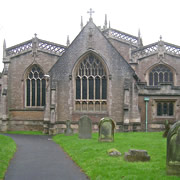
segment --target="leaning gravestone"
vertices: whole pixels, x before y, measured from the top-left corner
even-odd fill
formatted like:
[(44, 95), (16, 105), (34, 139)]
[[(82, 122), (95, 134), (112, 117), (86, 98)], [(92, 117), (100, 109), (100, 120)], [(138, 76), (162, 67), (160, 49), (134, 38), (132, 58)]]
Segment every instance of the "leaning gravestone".
[(167, 136), (167, 153), (166, 170), (168, 175), (175, 175), (180, 176), (180, 121), (178, 121), (171, 127), (169, 132)]
[(91, 139), (92, 135), (92, 123), (91, 119), (87, 116), (82, 116), (79, 121), (79, 138), (82, 139)]
[(115, 123), (111, 118), (107, 117), (104, 118), (103, 117), (100, 121), (99, 126), (99, 141), (106, 142), (110, 142), (114, 141), (114, 135)]
[(73, 129), (71, 127), (71, 122), (72, 121), (68, 120), (66, 122), (66, 128), (64, 132), (64, 134), (68, 136), (68, 135), (72, 135), (73, 133)]

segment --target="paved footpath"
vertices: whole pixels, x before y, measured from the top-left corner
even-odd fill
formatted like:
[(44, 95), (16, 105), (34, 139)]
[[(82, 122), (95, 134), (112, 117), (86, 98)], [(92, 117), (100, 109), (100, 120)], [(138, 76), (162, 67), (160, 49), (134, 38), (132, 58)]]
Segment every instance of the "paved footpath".
[(85, 174), (81, 172), (80, 168), (76, 166), (74, 162), (67, 156), (57, 144), (53, 142), (50, 136), (42, 135), (6, 135), (12, 137), (15, 141), (17, 145), (17, 151), (13, 159), (11, 160), (10, 165), (5, 176), (5, 180), (86, 180), (88, 179)]

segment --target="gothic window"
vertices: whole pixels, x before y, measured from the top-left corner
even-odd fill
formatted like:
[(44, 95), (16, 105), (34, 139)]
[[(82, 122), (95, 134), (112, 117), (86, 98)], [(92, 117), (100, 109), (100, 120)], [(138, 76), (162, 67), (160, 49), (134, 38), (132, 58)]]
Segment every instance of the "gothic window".
[(103, 65), (99, 59), (92, 54), (88, 54), (83, 60), (80, 64), (76, 71), (76, 75), (75, 79), (76, 85), (76, 94), (75, 92), (76, 97), (75, 102), (76, 110), (81, 111), (106, 111), (107, 101), (107, 76), (106, 71)]
[(39, 66), (35, 65), (33, 65), (27, 75), (26, 80), (26, 106), (30, 107), (43, 106), (45, 105), (46, 98), (45, 100), (46, 92), (46, 80), (44, 78), (44, 74), (42, 70)]
[(173, 83), (173, 74), (169, 68), (166, 66), (161, 64), (157, 66), (152, 69), (149, 74), (149, 85), (152, 86), (156, 86), (160, 83), (166, 82), (170, 82)]
[(166, 101), (164, 102), (157, 102), (157, 116), (173, 116), (174, 114), (174, 102), (170, 102)]

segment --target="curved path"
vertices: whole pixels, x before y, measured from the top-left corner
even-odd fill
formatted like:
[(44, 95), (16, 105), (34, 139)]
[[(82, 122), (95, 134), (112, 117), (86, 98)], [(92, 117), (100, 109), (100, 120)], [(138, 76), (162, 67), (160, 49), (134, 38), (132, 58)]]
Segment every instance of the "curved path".
[(5, 176), (5, 180), (88, 180), (87, 176), (81, 172), (80, 168), (76, 166), (73, 162), (62, 150), (57, 144), (52, 141), (51, 136), (41, 135), (18, 135), (8, 134), (7, 136), (12, 137), (15, 141), (17, 145), (17, 151), (14, 157), (11, 161)]

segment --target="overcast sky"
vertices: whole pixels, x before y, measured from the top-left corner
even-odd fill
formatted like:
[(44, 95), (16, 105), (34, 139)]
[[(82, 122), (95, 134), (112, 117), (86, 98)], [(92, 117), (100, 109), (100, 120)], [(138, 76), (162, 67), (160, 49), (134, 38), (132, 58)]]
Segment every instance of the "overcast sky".
[[(107, 14), (108, 21), (111, 21), (111, 27), (124, 32), (137, 36), (138, 34), (138, 29), (140, 29), (144, 45), (146, 45), (158, 41), (161, 34), (163, 40), (180, 46), (180, 0), (108, 0), (53, 0), (49, 1), (43, 0), (0, 0), (0, 57), (2, 60), (2, 53), (3, 41), (5, 38), (7, 47), (9, 47), (28, 40), (32, 38), (36, 32), (38, 38), (64, 45), (66, 45), (67, 34), (68, 36), (69, 34), (71, 43), (80, 31), (80, 20), (82, 15), (83, 17), (84, 26), (86, 24), (89, 18), (87, 12), (91, 7), (95, 12), (92, 19), (97, 26), (103, 26), (105, 14)], [(3, 66), (0, 62), (0, 72)]]

